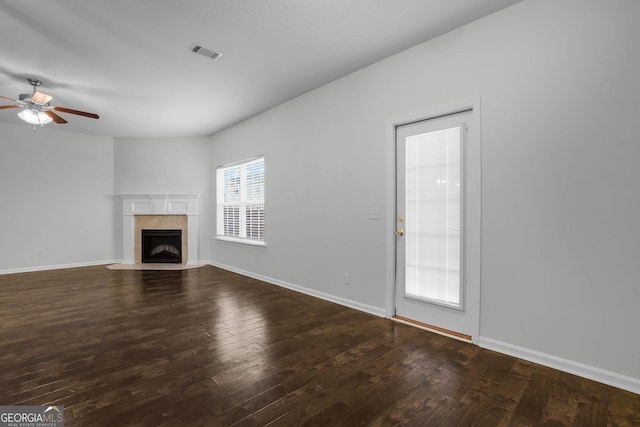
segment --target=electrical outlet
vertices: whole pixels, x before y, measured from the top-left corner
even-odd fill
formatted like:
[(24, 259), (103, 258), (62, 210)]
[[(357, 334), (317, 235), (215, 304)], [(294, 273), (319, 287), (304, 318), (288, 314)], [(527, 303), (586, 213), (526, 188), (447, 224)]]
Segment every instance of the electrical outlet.
[(369, 219), (372, 220), (378, 220), (379, 218), (379, 209), (377, 208), (370, 208), (369, 211)]
[(37, 252), (37, 256), (40, 257), (44, 257), (45, 255), (45, 251), (43, 250), (38, 250)]
[(350, 274), (348, 273), (344, 273), (344, 284), (346, 285), (350, 285)]

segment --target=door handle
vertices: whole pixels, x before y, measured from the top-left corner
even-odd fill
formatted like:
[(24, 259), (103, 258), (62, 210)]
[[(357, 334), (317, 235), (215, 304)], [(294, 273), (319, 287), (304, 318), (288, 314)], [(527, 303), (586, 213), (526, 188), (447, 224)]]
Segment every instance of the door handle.
[(404, 235), (404, 230), (400, 228), (396, 230), (396, 231), (397, 236), (401, 236), (400, 237)]

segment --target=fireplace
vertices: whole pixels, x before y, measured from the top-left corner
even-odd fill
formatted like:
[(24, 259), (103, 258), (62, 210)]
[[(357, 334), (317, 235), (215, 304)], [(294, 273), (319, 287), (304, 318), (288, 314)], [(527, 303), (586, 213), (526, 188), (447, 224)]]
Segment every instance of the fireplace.
[(123, 257), (123, 264), (142, 264), (142, 230), (181, 230), (182, 240), (181, 246), (178, 246), (181, 254), (181, 264), (199, 265), (199, 200), (202, 194), (196, 193), (186, 194), (123, 194), (118, 196), (122, 199), (123, 223), (122, 227)]
[(142, 263), (182, 263), (182, 230), (178, 229), (141, 229), (141, 253)]

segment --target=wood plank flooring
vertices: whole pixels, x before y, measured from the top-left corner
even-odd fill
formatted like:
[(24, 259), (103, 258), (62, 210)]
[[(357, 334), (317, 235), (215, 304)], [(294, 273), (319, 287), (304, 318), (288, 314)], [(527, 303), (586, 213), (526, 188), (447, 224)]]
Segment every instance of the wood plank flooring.
[(640, 426), (640, 396), (562, 372), (486, 350), (448, 338), (211, 267), (180, 271), (142, 271), (110, 270), (101, 266), (0, 276), (0, 405), (64, 405), (66, 426), (266, 426), (380, 426), (397, 425), (430, 426)]

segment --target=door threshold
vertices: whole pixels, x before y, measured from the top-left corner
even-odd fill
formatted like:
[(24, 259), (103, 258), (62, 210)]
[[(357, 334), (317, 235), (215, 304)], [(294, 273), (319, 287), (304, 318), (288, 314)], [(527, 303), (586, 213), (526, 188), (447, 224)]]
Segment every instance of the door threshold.
[(411, 319), (402, 316), (394, 315), (391, 319), (399, 322), (424, 329), (433, 332), (466, 342), (472, 343), (472, 336), (449, 330), (439, 327), (431, 325)]

